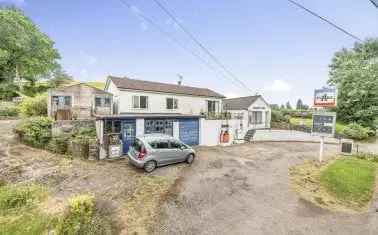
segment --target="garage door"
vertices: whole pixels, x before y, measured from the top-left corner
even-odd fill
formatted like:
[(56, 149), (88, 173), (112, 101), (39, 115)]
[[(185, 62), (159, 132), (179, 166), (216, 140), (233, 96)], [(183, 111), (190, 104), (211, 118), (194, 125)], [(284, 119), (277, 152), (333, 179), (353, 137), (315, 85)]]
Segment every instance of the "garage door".
[(191, 145), (198, 145), (199, 143), (199, 123), (198, 119), (183, 119), (179, 121), (179, 134), (180, 140), (186, 144)]

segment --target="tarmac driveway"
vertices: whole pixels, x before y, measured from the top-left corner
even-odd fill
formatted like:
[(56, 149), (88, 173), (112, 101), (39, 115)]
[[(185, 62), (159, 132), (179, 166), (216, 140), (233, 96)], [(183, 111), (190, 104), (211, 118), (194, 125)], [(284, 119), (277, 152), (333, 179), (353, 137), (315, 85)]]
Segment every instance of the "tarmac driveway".
[[(162, 206), (162, 213), (155, 229), (155, 234), (378, 234), (378, 213), (376, 213), (373, 205), (369, 213), (358, 215), (350, 215), (331, 212), (317, 207), (299, 198), (296, 193), (291, 190), (288, 174), (288, 167), (302, 162), (306, 159), (317, 159), (319, 144), (291, 143), (255, 143), (223, 147), (199, 148), (197, 158), (192, 167), (187, 168), (175, 191)], [(326, 152), (327, 158), (337, 152), (337, 145), (326, 145)]]

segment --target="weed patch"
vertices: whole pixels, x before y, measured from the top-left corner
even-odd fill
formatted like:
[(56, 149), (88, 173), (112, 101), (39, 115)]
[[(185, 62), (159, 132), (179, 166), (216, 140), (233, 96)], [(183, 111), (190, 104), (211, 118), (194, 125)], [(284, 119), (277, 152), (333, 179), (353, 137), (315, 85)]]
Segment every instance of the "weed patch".
[(5, 185), (0, 188), (0, 209), (1, 215), (9, 210), (16, 209), (27, 206), (30, 206), (43, 200), (47, 195), (45, 190), (41, 186), (33, 185)]
[(160, 203), (169, 192), (170, 186), (173, 185), (173, 180), (169, 178), (165, 177), (153, 176), (140, 177), (137, 189), (125, 204), (125, 212), (123, 216), (125, 218), (127, 229), (128, 234), (149, 234), (154, 222), (156, 221), (157, 212), (159, 211)]

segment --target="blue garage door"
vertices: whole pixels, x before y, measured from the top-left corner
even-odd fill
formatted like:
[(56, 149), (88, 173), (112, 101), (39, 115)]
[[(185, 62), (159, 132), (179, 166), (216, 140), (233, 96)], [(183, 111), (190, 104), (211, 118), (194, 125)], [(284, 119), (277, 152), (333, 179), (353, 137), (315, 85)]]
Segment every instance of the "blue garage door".
[(181, 119), (183, 120), (179, 120), (179, 136), (180, 140), (186, 144), (191, 145), (198, 145), (199, 143), (199, 120), (197, 119)]

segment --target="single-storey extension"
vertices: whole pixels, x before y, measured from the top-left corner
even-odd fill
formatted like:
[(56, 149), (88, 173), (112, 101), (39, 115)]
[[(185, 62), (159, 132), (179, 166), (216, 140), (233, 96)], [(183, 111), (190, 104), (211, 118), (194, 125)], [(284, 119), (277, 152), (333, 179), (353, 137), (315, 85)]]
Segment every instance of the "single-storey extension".
[(98, 115), (112, 115), (112, 99), (113, 95), (106, 91), (96, 88), (84, 83), (77, 83), (79, 84), (70, 85), (62, 88), (56, 89), (50, 89), (48, 92), (48, 116), (56, 120), (66, 120), (87, 119), (91, 119)]
[(260, 94), (255, 96), (252, 96), (233, 98), (223, 100), (223, 110), (231, 114), (231, 119), (239, 120), (239, 128), (235, 129), (239, 131), (235, 135), (237, 136), (236, 139), (244, 139), (244, 137), (249, 130), (264, 129), (270, 128), (271, 116), (271, 109), (269, 105), (263, 98)]

